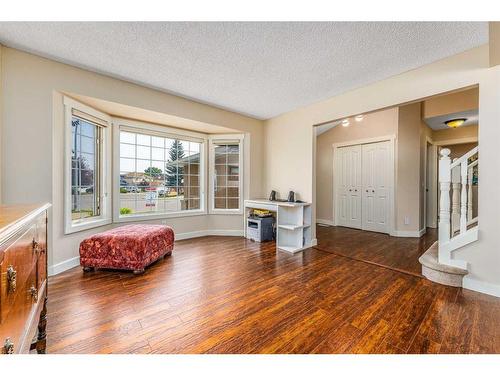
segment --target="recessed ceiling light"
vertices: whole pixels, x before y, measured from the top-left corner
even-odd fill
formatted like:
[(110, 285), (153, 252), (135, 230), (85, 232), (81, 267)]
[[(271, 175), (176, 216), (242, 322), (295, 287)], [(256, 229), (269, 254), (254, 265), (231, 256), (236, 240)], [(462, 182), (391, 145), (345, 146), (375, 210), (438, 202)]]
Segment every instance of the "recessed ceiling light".
[(460, 118), (456, 119), (453, 119), (446, 121), (445, 122), (446, 125), (451, 128), (456, 128), (462, 125), (467, 119), (465, 118)]
[(348, 119), (344, 119), (343, 121), (342, 119), (342, 126), (345, 127), (349, 126), (350, 123)]
[(363, 121), (364, 117), (364, 115), (357, 115), (356, 117), (355, 115), (355, 120), (356, 122), (360, 122)]

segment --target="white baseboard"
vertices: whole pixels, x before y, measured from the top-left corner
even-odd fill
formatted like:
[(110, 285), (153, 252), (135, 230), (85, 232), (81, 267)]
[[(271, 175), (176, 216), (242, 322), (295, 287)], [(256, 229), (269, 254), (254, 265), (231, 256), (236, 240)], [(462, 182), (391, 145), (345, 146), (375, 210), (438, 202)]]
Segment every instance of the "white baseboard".
[[(243, 230), (205, 230), (203, 231), (199, 231), (176, 234), (175, 240), (181, 240), (200, 237), (209, 236), (244, 236)], [(49, 266), (48, 273), (49, 276), (53, 276), (80, 265), (80, 257), (78, 256), (56, 264), (52, 266)]]
[(493, 284), (475, 279), (468, 276), (463, 277), (463, 288), (494, 296), (496, 297), (500, 297), (500, 285), (496, 284)]
[(395, 231), (390, 235), (397, 237), (408, 237), (419, 238), (425, 234), (426, 232), (426, 228), (425, 228), (418, 231)]
[(316, 238), (315, 238), (311, 240), (311, 247), (316, 246), (317, 246), (318, 243)]
[(51, 276), (56, 275), (74, 267), (78, 266), (80, 263), (80, 257), (78, 256), (56, 264), (52, 266), (49, 266), (48, 271), (48, 275)]
[(334, 226), (334, 222), (332, 220), (322, 219), (316, 219), (316, 223), (318, 224), (322, 224), (332, 226)]
[(175, 235), (175, 240), (181, 240), (200, 237), (207, 236), (244, 236), (244, 230), (204, 230), (202, 231), (188, 232)]

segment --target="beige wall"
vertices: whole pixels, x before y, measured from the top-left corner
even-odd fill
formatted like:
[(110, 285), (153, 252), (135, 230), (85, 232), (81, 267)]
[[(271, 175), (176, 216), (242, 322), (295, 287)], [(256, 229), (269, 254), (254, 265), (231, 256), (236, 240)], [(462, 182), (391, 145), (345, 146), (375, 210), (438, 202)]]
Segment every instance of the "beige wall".
[[(250, 183), (245, 195), (252, 197), (261, 196), (262, 188), (263, 122), (254, 119), (126, 82), (59, 63), (9, 48), (4, 48), (1, 57), (3, 72), (1, 79), (2, 89), (10, 94), (4, 96), (2, 102), (3, 107), (2, 172), (3, 203), (52, 202), (53, 206), (49, 226), (52, 251), (49, 255), (49, 265), (57, 265), (78, 256), (78, 243), (91, 233), (101, 231), (103, 227), (70, 235), (63, 235), (63, 139), (64, 129), (62, 92), (69, 92), (201, 122), (230, 128), (246, 133), (251, 141), (251, 162), (246, 165)], [(177, 234), (197, 232), (214, 229), (221, 231), (242, 231), (243, 217), (223, 214), (214, 219), (208, 215), (199, 216), (167, 219), (167, 223), (174, 227)]]
[(447, 144), (447, 142), (457, 143), (458, 142), (469, 142), (477, 140), (478, 134), (478, 125), (469, 125), (471, 126), (460, 127), (453, 129), (445, 129), (436, 131), (432, 131), (432, 138), (435, 143), (440, 144)]
[(275, 189), (285, 191), (292, 189), (298, 192), (302, 199), (315, 202), (314, 176), (315, 162), (313, 155), (314, 136), (313, 125), (393, 106), (414, 101), (442, 93), (479, 84), (480, 90), (479, 104), (480, 108), (479, 119), (481, 126), (479, 134), (479, 142), (481, 149), (481, 160), (480, 165), (481, 183), (479, 188), (480, 235), (478, 241), (456, 252), (454, 256), (469, 262), (470, 274), (466, 277), (465, 286), (476, 289), (489, 289), (495, 291), (500, 295), (500, 274), (497, 266), (500, 262), (500, 237), (497, 233), (500, 221), (497, 211), (500, 206), (500, 197), (497, 193), (500, 177), (497, 151), (499, 146), (500, 132), (500, 89), (500, 67), (489, 68), (488, 46), (485, 45), (399, 75), (293, 111), (266, 121), (265, 133), (266, 153), (265, 190)]
[[(3, 79), (2, 63), (3, 61), (2, 57), (3, 49), (4, 48), (0, 43), (0, 167), (2, 163), (2, 134), (3, 114), (2, 110), (3, 106), (3, 83), (2, 85)], [(2, 187), (3, 175), (4, 174), (0, 173), (0, 204), (2, 201)]]
[[(415, 103), (399, 107), (398, 129), (396, 167), (396, 230), (399, 232), (418, 232), (420, 228), (420, 191), (421, 187), (420, 168), (420, 137), (421, 115), (421, 103)], [(408, 218), (408, 224), (405, 224), (405, 218)]]
[(496, 21), (494, 22), (489, 22), (489, 60), (490, 66), (495, 66), (500, 64), (500, 22)]
[(364, 139), (386, 136), (396, 136), (398, 124), (398, 108), (389, 109), (375, 112), (365, 115), (363, 121), (359, 123), (352, 121), (350, 127), (337, 126), (324, 133), (317, 137), (316, 168), (316, 190), (317, 194), (316, 205), (317, 218), (329, 222), (333, 221), (333, 144), (357, 141)]
[(437, 96), (427, 99), (423, 103), (423, 118), (428, 118), (459, 112), (477, 109), (479, 105), (479, 88), (474, 88), (453, 93)]
[[(426, 200), (426, 188), (428, 187), (431, 192), (436, 189), (437, 184), (436, 181), (427, 181), (427, 174), (433, 175), (433, 165), (428, 162), (427, 153), (428, 142), (432, 144), (432, 129), (429, 128), (424, 121), (420, 121), (420, 149), (419, 153), (420, 165), (420, 187), (419, 189), (420, 211), (419, 229), (422, 230), (427, 226), (437, 227), (436, 217), (433, 217), (433, 222), (426, 223), (426, 217), (427, 213), (425, 207), (427, 203)], [(427, 205), (428, 209), (434, 211), (438, 210), (434, 203), (430, 205)], [(437, 201), (437, 196), (434, 192), (432, 199)], [(431, 170), (427, 173), (427, 164)]]
[(450, 145), (443, 146), (447, 148), (451, 151), (449, 156), (451, 160), (456, 159), (454, 158), (459, 158), (478, 145), (478, 143), (476, 142), (472, 142), (470, 143), (466, 143)]

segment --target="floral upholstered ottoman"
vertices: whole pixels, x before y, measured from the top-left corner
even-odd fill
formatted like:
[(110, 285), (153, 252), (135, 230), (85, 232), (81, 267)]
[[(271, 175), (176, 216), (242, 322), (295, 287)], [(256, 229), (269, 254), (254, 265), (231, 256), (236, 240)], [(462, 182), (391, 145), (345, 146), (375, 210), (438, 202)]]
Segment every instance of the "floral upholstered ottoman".
[(86, 272), (91, 271), (95, 268), (106, 268), (128, 270), (133, 270), (135, 274), (143, 273), (146, 267), (160, 258), (171, 254), (174, 244), (174, 233), (171, 227), (163, 225), (126, 225), (94, 235), (84, 240), (80, 244), (80, 264)]

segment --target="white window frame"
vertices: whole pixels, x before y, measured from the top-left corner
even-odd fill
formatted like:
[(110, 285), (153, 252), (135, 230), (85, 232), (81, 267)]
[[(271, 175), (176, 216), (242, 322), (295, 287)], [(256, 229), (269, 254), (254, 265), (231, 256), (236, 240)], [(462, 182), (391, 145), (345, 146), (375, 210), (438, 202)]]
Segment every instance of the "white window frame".
[[(113, 194), (115, 198), (113, 201), (113, 222), (127, 222), (147, 220), (154, 220), (179, 217), (199, 216), (207, 214), (206, 191), (207, 147), (208, 137), (206, 134), (179, 129), (166, 126), (153, 124), (139, 121), (112, 117), (113, 127)], [(200, 209), (174, 212), (164, 212), (156, 214), (133, 214), (124, 216), (120, 215), (120, 130), (128, 130), (135, 132), (173, 138), (186, 141), (195, 141), (201, 143), (200, 166)]]
[[(209, 212), (211, 214), (217, 214), (228, 215), (226, 214), (243, 215), (244, 182), (244, 152), (245, 134), (219, 134), (209, 136)], [(215, 158), (215, 146), (220, 143), (231, 144), (239, 144), (239, 209), (221, 209), (215, 208), (215, 166), (214, 162)]]
[[(65, 127), (64, 134), (65, 138), (64, 167), (64, 233), (69, 234), (105, 225), (112, 223), (111, 171), (111, 118), (107, 115), (66, 96), (64, 97), (65, 115)], [(72, 192), (72, 134), (71, 130), (73, 113), (74, 109), (89, 117), (89, 121), (97, 123), (102, 127), (101, 136), (99, 139), (99, 169), (100, 215), (95, 217), (91, 217), (74, 221), (71, 214), (72, 200), (71, 194)]]

